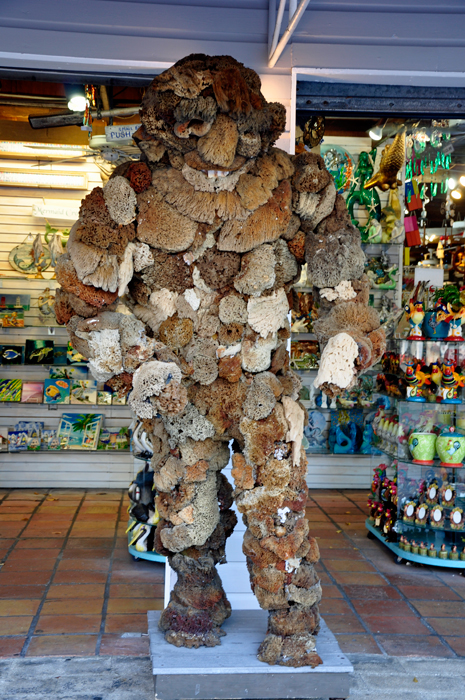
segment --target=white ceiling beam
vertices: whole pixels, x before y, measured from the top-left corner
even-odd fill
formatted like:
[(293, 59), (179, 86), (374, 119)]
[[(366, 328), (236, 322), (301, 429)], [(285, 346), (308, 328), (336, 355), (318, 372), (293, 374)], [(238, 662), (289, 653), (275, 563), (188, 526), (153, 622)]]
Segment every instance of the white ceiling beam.
[[(289, 21), (288, 26), (278, 43), (278, 41), (286, 0), (280, 0), (277, 19), (271, 47), (269, 54), (268, 67), (273, 68), (278, 60), (290, 39), (310, 1), (311, 0), (300, 0), (299, 4), (296, 8), (296, 0), (290, 0), (289, 9)], [(291, 10), (295, 10), (294, 11), (291, 17)]]

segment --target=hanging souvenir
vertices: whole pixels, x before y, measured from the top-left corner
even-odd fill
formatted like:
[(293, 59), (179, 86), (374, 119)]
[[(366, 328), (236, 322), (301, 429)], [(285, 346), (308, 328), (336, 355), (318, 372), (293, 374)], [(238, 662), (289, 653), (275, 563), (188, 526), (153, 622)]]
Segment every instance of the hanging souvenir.
[(383, 150), (380, 164), (378, 172), (363, 184), (364, 189), (369, 189), (377, 187), (383, 191), (391, 189), (397, 189), (398, 185), (402, 185), (402, 181), (397, 178), (397, 174), (402, 167), (405, 161), (405, 129), (396, 135), (391, 145), (387, 144)]
[(350, 188), (352, 175), (354, 169), (353, 156), (345, 149), (337, 145), (326, 144), (321, 146), (320, 153), (323, 158), (326, 167), (329, 171), (333, 178), (336, 188), (338, 194), (342, 194)]
[[(378, 194), (375, 190), (368, 192), (365, 187), (365, 182), (369, 179), (373, 172), (373, 165), (376, 155), (376, 148), (369, 153), (363, 150), (360, 154), (357, 167), (351, 181), (352, 183), (346, 203), (353, 225), (360, 230), (362, 238), (362, 242), (365, 242), (373, 219), (380, 220), (381, 216), (381, 206)], [(368, 221), (366, 225), (360, 225), (354, 214), (354, 207), (355, 203), (366, 208), (368, 215)]]
[(405, 197), (407, 209), (411, 211), (422, 209), (422, 203), (419, 190), (418, 184), (416, 180), (412, 180), (405, 183)]
[(39, 234), (35, 237), (30, 233), (21, 244), (15, 247), (10, 251), (8, 259), (12, 268), (19, 272), (37, 275), (41, 277), (41, 273), (49, 267), (51, 262), (51, 258), (49, 248), (43, 245)]
[(421, 245), (421, 239), (418, 227), (418, 223), (415, 215), (413, 215), (404, 217), (404, 225), (406, 237), (406, 246), (411, 247)]

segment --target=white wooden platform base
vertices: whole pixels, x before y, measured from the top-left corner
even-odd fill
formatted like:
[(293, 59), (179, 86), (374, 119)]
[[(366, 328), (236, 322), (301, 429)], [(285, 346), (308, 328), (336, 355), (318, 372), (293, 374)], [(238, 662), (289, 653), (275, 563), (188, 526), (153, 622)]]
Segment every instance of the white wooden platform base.
[(267, 624), (267, 612), (262, 610), (237, 610), (222, 626), (227, 635), (221, 639), (221, 645), (211, 648), (190, 649), (174, 647), (165, 641), (163, 633), (158, 629), (159, 611), (148, 611), (148, 624), (155, 689), (155, 699), (160, 700), (271, 700), (323, 698), (327, 699), (348, 698), (353, 667), (340, 649), (335, 637), (322, 620), (316, 649), (324, 663), (314, 669), (308, 667), (298, 668), (278, 666), (270, 666), (259, 661), (256, 656), (258, 647), (265, 635)]

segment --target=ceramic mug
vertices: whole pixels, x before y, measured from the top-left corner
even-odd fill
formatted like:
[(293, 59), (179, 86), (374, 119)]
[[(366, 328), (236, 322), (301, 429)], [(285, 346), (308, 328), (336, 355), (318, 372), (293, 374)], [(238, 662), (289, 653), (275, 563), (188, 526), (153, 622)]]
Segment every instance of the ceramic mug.
[(437, 438), (436, 444), (436, 448), (441, 461), (441, 466), (462, 466), (462, 463), (465, 456), (465, 434), (445, 432), (440, 434)]
[(413, 458), (413, 462), (421, 464), (432, 464), (436, 453), (436, 447), (437, 435), (434, 433), (428, 433), (412, 432), (409, 438), (408, 443), (411, 454)]

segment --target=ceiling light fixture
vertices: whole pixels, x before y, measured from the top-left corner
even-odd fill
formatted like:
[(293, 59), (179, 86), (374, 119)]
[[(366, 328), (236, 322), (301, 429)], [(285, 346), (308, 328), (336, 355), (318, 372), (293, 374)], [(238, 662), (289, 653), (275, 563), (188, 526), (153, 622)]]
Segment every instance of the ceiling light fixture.
[(462, 198), (462, 194), (460, 190), (457, 190), (455, 189), (451, 191), (451, 197), (456, 200), (458, 200)]
[(87, 100), (85, 96), (81, 95), (75, 95), (68, 101), (68, 109), (75, 112), (81, 112), (85, 110), (87, 105)]
[(450, 177), (447, 181), (448, 188), (453, 191), (457, 184), (457, 182), (454, 178)]
[(462, 175), (459, 179), (460, 184), (465, 187), (465, 175)]
[(376, 125), (369, 130), (369, 135), (372, 140), (377, 141), (381, 139), (383, 134), (383, 130), (385, 123), (383, 120), (379, 120)]

